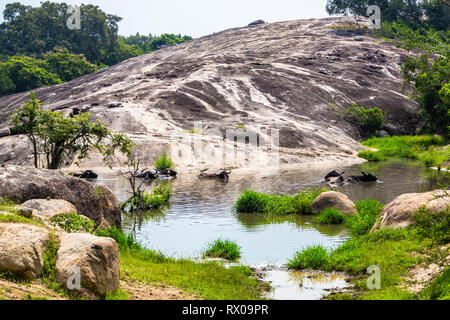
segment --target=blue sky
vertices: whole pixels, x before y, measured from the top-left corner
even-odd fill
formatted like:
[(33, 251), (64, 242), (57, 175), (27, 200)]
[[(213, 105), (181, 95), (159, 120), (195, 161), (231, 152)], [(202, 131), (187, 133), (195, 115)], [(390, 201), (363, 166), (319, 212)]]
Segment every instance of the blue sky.
[[(262, 19), (268, 22), (273, 22), (300, 19), (328, 17), (325, 8), (326, 0), (188, 0), (87, 0), (83, 1), (71, 0), (52, 2), (65, 2), (69, 4), (91, 4), (98, 5), (103, 11), (121, 16), (123, 20), (120, 24), (119, 34), (128, 35), (138, 32), (142, 34), (180, 33), (198, 37), (234, 27), (244, 26), (257, 19)], [(42, 0), (0, 0), (1, 21), (5, 4), (17, 1), (27, 5), (38, 6)]]

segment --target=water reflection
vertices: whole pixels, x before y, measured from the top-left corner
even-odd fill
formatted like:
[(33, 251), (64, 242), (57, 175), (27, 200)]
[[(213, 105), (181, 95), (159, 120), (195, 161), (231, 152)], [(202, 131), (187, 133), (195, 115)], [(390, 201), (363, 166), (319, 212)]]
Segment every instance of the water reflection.
[[(241, 193), (248, 189), (275, 194), (294, 194), (305, 188), (317, 188), (322, 186), (321, 181), (328, 172), (335, 169), (346, 170), (345, 176), (360, 174), (361, 169), (375, 175), (383, 182), (341, 186), (338, 190), (348, 195), (354, 201), (369, 198), (374, 198), (386, 204), (402, 193), (429, 191), (449, 182), (448, 176), (425, 168), (414, 161), (368, 163), (337, 168), (306, 168), (268, 173), (248, 174), (232, 174), (229, 184), (214, 180), (201, 180), (190, 174), (180, 174), (177, 180), (170, 182), (173, 193), (170, 206), (161, 211), (146, 212), (140, 215), (123, 214), (123, 230), (136, 233), (137, 240), (150, 248), (157, 249), (170, 256), (192, 258), (199, 257), (206, 243), (221, 237), (235, 240), (242, 248), (242, 263), (253, 265), (274, 263), (279, 265), (287, 262), (297, 249), (310, 245), (321, 244), (329, 248), (335, 247), (346, 239), (345, 229), (338, 226), (322, 226), (315, 224), (311, 217), (292, 216), (274, 217), (259, 215), (235, 214), (231, 208)], [(101, 174), (96, 183), (105, 184), (113, 190), (120, 200), (125, 200), (129, 195), (127, 182), (113, 174)], [(159, 181), (144, 185), (149, 192)]]

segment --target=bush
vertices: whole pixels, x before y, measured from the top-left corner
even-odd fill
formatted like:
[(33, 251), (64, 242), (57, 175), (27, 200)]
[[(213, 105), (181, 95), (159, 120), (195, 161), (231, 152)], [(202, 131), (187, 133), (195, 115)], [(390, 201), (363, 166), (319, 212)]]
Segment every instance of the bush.
[(62, 214), (55, 217), (51, 219), (51, 222), (64, 230), (69, 233), (80, 232), (85, 232), (92, 233), (96, 227), (95, 222), (86, 217), (73, 213), (65, 213), (67, 214)]
[(419, 235), (426, 238), (430, 238), (437, 244), (446, 244), (450, 242), (450, 207), (447, 207), (446, 211), (437, 213), (433, 213), (428, 210), (423, 206), (419, 211), (414, 214), (412, 218), (413, 224), (409, 227), (415, 229)]
[(442, 274), (433, 281), (430, 286), (425, 289), (422, 293), (423, 298), (431, 300), (450, 300), (450, 267), (447, 266)]
[(174, 168), (175, 165), (172, 160), (167, 154), (165, 150), (162, 155), (155, 160), (154, 164), (156, 169), (161, 170), (170, 169)]
[(378, 131), (382, 129), (387, 120), (387, 116), (381, 109), (376, 107), (370, 108), (360, 106), (357, 104), (353, 104), (351, 107), (347, 108), (347, 113), (354, 117), (357, 123), (366, 136), (370, 137), (376, 135)]
[(304, 269), (310, 269), (317, 270), (322, 269), (324, 270), (329, 262), (330, 254), (327, 249), (320, 245), (309, 247), (300, 252), (296, 252), (293, 259), (288, 261), (288, 269), (295, 269), (299, 270)]
[(358, 214), (349, 216), (344, 225), (351, 230), (351, 232), (357, 235), (363, 235), (368, 234), (371, 230), (382, 210), (384, 206), (376, 200), (372, 199), (369, 199), (356, 202), (355, 204)]
[(113, 226), (113, 227), (106, 229), (97, 229), (96, 231), (96, 235), (102, 237), (109, 237), (114, 239), (119, 247), (120, 250), (128, 250), (132, 249), (137, 250), (143, 249), (140, 243), (136, 241), (135, 236), (132, 234), (125, 235), (122, 231)]
[(315, 216), (315, 221), (320, 224), (328, 225), (331, 224), (341, 224), (346, 220), (347, 216), (347, 215), (334, 208), (330, 208), (326, 209), (320, 214), (316, 217)]
[(140, 193), (140, 196), (138, 195), (130, 197), (129, 199), (121, 204), (122, 209), (139, 210), (152, 210), (161, 208), (164, 205), (170, 200), (172, 193), (170, 187), (164, 187), (158, 186), (153, 189), (151, 193), (148, 193), (144, 191)]
[(241, 254), (241, 247), (236, 244), (236, 243), (229, 240), (222, 240), (220, 239), (215, 241), (208, 244), (204, 254), (205, 257), (223, 258), (227, 260), (236, 260), (240, 258)]

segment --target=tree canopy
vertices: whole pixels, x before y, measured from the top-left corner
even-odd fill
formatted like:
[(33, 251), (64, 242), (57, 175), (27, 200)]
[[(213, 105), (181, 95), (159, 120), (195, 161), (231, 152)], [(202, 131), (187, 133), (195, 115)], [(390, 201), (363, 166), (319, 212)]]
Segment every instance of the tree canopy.
[(437, 30), (446, 30), (450, 28), (450, 8), (447, 1), (440, 0), (327, 0), (326, 11), (331, 15), (350, 15), (366, 16), (367, 8), (371, 5), (377, 5), (381, 8), (382, 21), (391, 22), (401, 20), (409, 26), (415, 28), (427, 25)]

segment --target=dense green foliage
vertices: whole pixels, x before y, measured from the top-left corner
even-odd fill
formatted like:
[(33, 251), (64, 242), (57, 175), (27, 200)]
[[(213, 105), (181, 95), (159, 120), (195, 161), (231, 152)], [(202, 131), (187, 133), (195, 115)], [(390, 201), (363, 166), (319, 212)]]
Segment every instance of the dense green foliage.
[(0, 24), (0, 87), (0, 97), (58, 83), (69, 81), (77, 77), (94, 72), (101, 67), (113, 65), (130, 58), (156, 50), (164, 45), (174, 44), (192, 40), (192, 37), (170, 34), (164, 34), (158, 37), (137, 35), (128, 37), (118, 36), (118, 24), (123, 18), (103, 12), (98, 6), (81, 4), (80, 8), (81, 18), (81, 29), (70, 30), (66, 24), (71, 14), (68, 10), (68, 4), (45, 1), (38, 7), (23, 5), (17, 2), (7, 4), (3, 14), (4, 22)]
[(157, 50), (163, 46), (168, 45), (176, 44), (193, 40), (193, 38), (189, 36), (181, 36), (181, 34), (177, 35), (173, 34), (163, 34), (159, 36), (154, 36), (150, 34), (147, 36), (138, 34), (126, 37), (122, 37), (124, 43), (130, 45), (138, 47), (145, 53), (148, 53)]
[(418, 212), (416, 212), (412, 218), (414, 222), (411, 227), (416, 229), (418, 235), (424, 238), (432, 238), (435, 243), (439, 245), (450, 243), (450, 205), (445, 212), (433, 213), (425, 208), (421, 208)]
[(372, 138), (367, 140), (362, 143), (365, 146), (378, 149), (380, 151), (365, 151), (358, 154), (359, 156), (369, 160), (383, 160), (389, 157), (394, 157), (419, 160), (428, 167), (434, 166), (441, 167), (443, 163), (450, 161), (450, 152), (449, 148), (444, 148), (447, 144), (447, 140), (441, 137), (435, 136), (396, 136), (398, 137), (376, 138)]
[(155, 160), (154, 165), (157, 170), (173, 169), (175, 165), (170, 157), (168, 156), (166, 151), (163, 151), (163, 154), (156, 159)]
[(240, 248), (236, 243), (230, 240), (226, 240), (218, 239), (208, 244), (204, 252), (204, 256), (207, 257), (218, 258), (222, 258), (228, 260), (235, 260), (239, 259), (241, 255)]
[(354, 104), (346, 109), (346, 113), (351, 116), (353, 121), (360, 127), (363, 133), (366, 137), (370, 137), (376, 135), (378, 131), (382, 129), (383, 125), (387, 122), (387, 115), (381, 109), (376, 107), (371, 107), (373, 108), (359, 106), (358, 104)]
[(106, 229), (104, 228), (100, 228), (96, 230), (95, 234), (100, 237), (106, 237), (113, 238), (116, 242), (118, 246), (121, 251), (132, 250), (144, 250), (141, 245), (141, 244), (137, 242), (133, 234), (125, 234), (114, 226)]
[(375, 199), (366, 199), (355, 203), (356, 208), (358, 213), (356, 215), (352, 215), (347, 218), (345, 222), (345, 225), (353, 234), (360, 235), (368, 234), (371, 230), (377, 219), (381, 213), (384, 206)]
[(450, 300), (450, 267), (447, 266), (443, 273), (436, 278), (421, 294), (423, 299), (432, 300)]
[[(411, 27), (416, 28), (427, 25), (438, 30), (446, 30), (450, 28), (450, 10), (448, 4), (441, 0), (427, 0), (423, 1), (419, 0), (366, 0), (328, 0), (326, 7), (328, 13), (334, 15), (347, 15), (349, 14), (362, 16), (366, 16), (367, 12), (367, 8), (371, 5), (376, 5), (380, 7), (381, 11), (381, 17), (383, 21), (394, 22), (399, 19)], [(427, 19), (422, 18), (425, 15)]]
[[(24, 103), (21, 108), (17, 109), (11, 117), (12, 130), (19, 133), (26, 134), (32, 143), (35, 162), (35, 167), (44, 166), (49, 169), (57, 169), (61, 167), (65, 158), (73, 159), (77, 156), (77, 162), (88, 157), (92, 149), (96, 149), (105, 155), (105, 159), (114, 155), (115, 150), (118, 149), (123, 153), (128, 154), (134, 146), (131, 140), (123, 136), (123, 134), (114, 134), (99, 120), (92, 121), (90, 113), (81, 113), (72, 117), (66, 117), (62, 114), (58, 112), (54, 112), (42, 109), (42, 103), (37, 99), (33, 93), (30, 93), (28, 102)], [(106, 143), (108, 139), (111, 143)], [(40, 158), (43, 153), (43, 159)]]
[(305, 215), (310, 214), (311, 206), (315, 198), (321, 193), (327, 191), (325, 188), (320, 190), (311, 190), (309, 191), (305, 190), (294, 196), (282, 195), (270, 195), (249, 190), (245, 191), (236, 202), (234, 206), (234, 210), (241, 213), (253, 213), (276, 214), (301, 214)]
[(327, 208), (321, 213), (317, 216), (315, 217), (315, 221), (320, 224), (328, 225), (329, 224), (341, 224), (347, 219), (347, 215), (334, 208)]
[(62, 214), (55, 217), (51, 219), (51, 222), (64, 230), (69, 233), (82, 232), (86, 232), (90, 233), (94, 231), (95, 227), (95, 222), (86, 217), (73, 213), (65, 213), (67, 214)]

